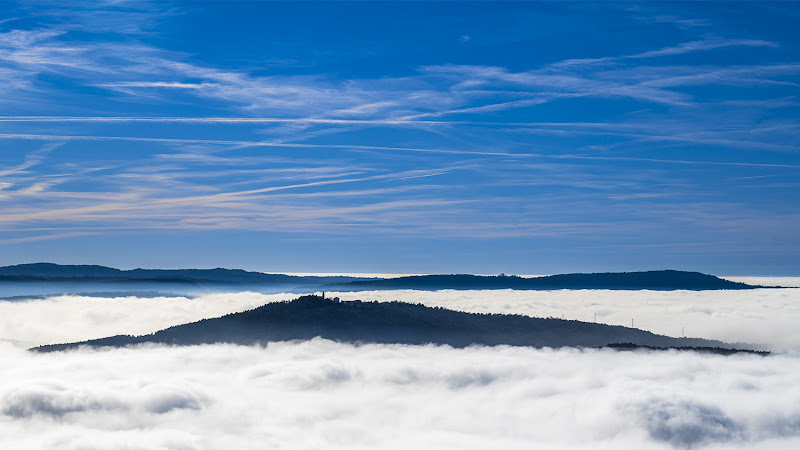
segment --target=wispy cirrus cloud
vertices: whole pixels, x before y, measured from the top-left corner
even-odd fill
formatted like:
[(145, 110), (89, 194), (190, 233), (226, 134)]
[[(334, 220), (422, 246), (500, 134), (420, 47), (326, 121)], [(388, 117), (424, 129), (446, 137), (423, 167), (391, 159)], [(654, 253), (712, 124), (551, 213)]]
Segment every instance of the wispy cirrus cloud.
[(650, 16), (641, 16), (636, 18), (644, 22), (673, 24), (678, 26), (678, 27), (687, 29), (699, 27), (709, 27), (712, 25), (708, 19), (688, 18), (683, 18), (675, 15), (665, 14), (658, 14)]
[[(16, 30), (0, 35), (0, 48), (7, 50), (0, 58), (18, 81), (34, 93), (45, 88), (34, 84), (37, 73), (60, 73), (83, 83), (129, 95), (170, 100), (169, 91), (179, 90), (200, 97), (224, 102), (249, 113), (264, 111), (299, 114), (318, 121), (369, 116), (369, 120), (390, 120), (405, 117), (441, 116), (454, 113), (482, 112), (532, 106), (577, 96), (619, 97), (670, 105), (687, 105), (694, 101), (689, 95), (663, 88), (676, 85), (652, 80), (636, 82), (602, 73), (603, 65), (610, 62), (669, 56), (736, 46), (773, 47), (778, 44), (762, 40), (732, 39), (709, 39), (689, 42), (637, 54), (564, 61), (526, 72), (512, 72), (502, 67), (480, 66), (429, 66), (421, 68), (421, 76), (398, 79), (338, 81), (324, 76), (253, 76), (246, 73), (209, 67), (182, 61), (183, 55), (170, 53), (134, 41), (102, 44), (61, 39), (69, 30), (56, 26), (50, 29)], [(492, 91), (504, 85), (513, 85), (527, 88), (523, 95), (536, 94), (541, 98), (518, 98), (499, 103), (476, 105), (476, 101), (493, 97)], [(695, 83), (712, 83), (719, 80), (720, 68), (709, 68), (694, 77)], [(447, 91), (436, 89), (425, 78), (432, 77), (450, 79), (452, 84)], [(598, 73), (574, 73), (579, 66), (585, 68), (599, 64)], [(666, 73), (657, 73), (651, 78), (664, 79)], [(476, 90), (480, 86), (491, 86), (492, 90)]]
[(597, 58), (569, 59), (548, 65), (545, 69), (576, 69), (584, 66), (601, 65), (611, 65), (614, 63), (623, 63), (628, 59), (651, 58), (657, 57), (681, 55), (696, 52), (708, 51), (728, 47), (735, 47), (739, 46), (748, 47), (779, 47), (777, 43), (763, 40), (747, 39), (739, 39), (707, 38), (707, 39), (685, 42), (677, 45), (644, 52), (627, 55), (617, 56), (609, 56)]
[(692, 67), (675, 68), (674, 75), (645, 81), (641, 83), (648, 86), (663, 87), (690, 86), (721, 84), (726, 85), (740, 85), (755, 86), (769, 84), (784, 84), (790, 85), (797, 84), (784, 81), (766, 78), (772, 76), (791, 76), (800, 72), (800, 64), (783, 64), (776, 65), (741, 67), (734, 67), (718, 69), (711, 69), (697, 73)]
[[(396, 47), (359, 48), (358, 61), (344, 62), (346, 55), (316, 65), (312, 56), (303, 66), (275, 64), (274, 39), (264, 33), (264, 48), (244, 45), (223, 55), (161, 23), (186, 12), (186, 21), (211, 17), (215, 4), (194, 9), (145, 2), (53, 6), (44, 2), (13, 13), (26, 18), (0, 23), (0, 104), (9, 115), (0, 116), (0, 139), (7, 144), (0, 159), (0, 196), (4, 237), (11, 243), (49, 233), (56, 238), (74, 232), (121, 230), (246, 230), (398, 236), (491, 238), (543, 236), (576, 239), (617, 235), (642, 237), (633, 245), (690, 229), (700, 234), (727, 220), (741, 226), (740, 237), (760, 227), (741, 218), (751, 214), (771, 229), (782, 230), (789, 217), (761, 207), (773, 202), (766, 189), (796, 190), (798, 128), (793, 125), (798, 69), (791, 39), (777, 34), (732, 31), (666, 6), (654, 14), (635, 10), (594, 22), (606, 30), (624, 29), (643, 37), (635, 42), (596, 32), (597, 45), (553, 47), (550, 52), (538, 51), (539, 43), (560, 33), (560, 25), (528, 28), (514, 39), (516, 58), (503, 50), (509, 40), (492, 40), (473, 30), (459, 30), (451, 36), (472, 36), (455, 51), (434, 40), (428, 57), (412, 52), (387, 60)], [(42, 143), (62, 146), (47, 159), (35, 160), (31, 148)], [(697, 222), (667, 216), (677, 210), (693, 214)], [(257, 42), (263, 33), (225, 34), (233, 42), (246, 34)], [(328, 44), (308, 41), (309, 49)]]
[(26, 155), (23, 163), (9, 169), (0, 170), (0, 178), (26, 173), (30, 169), (38, 164), (46, 158), (47, 154), (58, 148), (62, 144), (58, 143), (50, 143), (37, 150), (31, 152)]
[[(444, 148), (421, 148), (361, 145), (292, 143), (261, 141), (243, 141), (169, 138), (152, 138), (121, 136), (88, 136), (13, 134), (0, 134), (0, 139), (15, 140), (70, 141), (122, 141), (145, 142), (164, 144), (205, 144), (240, 148), (255, 147), (263, 147), (285, 149), (330, 149), (364, 151), (379, 151), (442, 154), (474, 156), (525, 158), (540, 158), (568, 160), (572, 159), (599, 160), (625, 160), (660, 163), (703, 165), (780, 167), (796, 168), (800, 165), (773, 163), (691, 160), (576, 154), (550, 154), (531, 152), (476, 151)], [(765, 147), (765, 144), (739, 142), (735, 141), (720, 141), (698, 137), (600, 132), (587, 132), (591, 134), (617, 134), (621, 136), (641, 138), (647, 140), (667, 140), (692, 142)], [(192, 154), (180, 154), (173, 156), (166, 156), (167, 159), (187, 159), (214, 161), (214, 156)], [(789, 150), (789, 146), (776, 148), (780, 150)], [(563, 124), (554, 124), (558, 128), (562, 128)], [(599, 124), (584, 124), (584, 126), (595, 126)], [(600, 123), (599, 128), (609, 128)], [(572, 128), (571, 124), (566, 128)], [(165, 158), (164, 154), (159, 157)]]
[(77, 237), (88, 236), (98, 234), (94, 232), (90, 232), (72, 231), (74, 232), (55, 233), (45, 234), (5, 239), (0, 239), (0, 244), (8, 245), (9, 244), (18, 244), (43, 241), (62, 239)]
[(705, 40), (687, 42), (674, 46), (623, 57), (626, 58), (648, 58), (677, 55), (701, 51), (707, 51), (720, 48), (741, 46), (750, 47), (778, 47), (777, 43), (763, 40), (745, 39), (703, 39)]

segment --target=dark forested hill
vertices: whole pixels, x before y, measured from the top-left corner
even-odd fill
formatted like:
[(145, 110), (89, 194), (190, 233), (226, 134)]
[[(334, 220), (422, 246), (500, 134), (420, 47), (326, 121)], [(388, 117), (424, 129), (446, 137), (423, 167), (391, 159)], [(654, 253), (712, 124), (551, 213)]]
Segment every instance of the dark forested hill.
[(63, 265), (48, 263), (34, 263), (0, 267), (0, 281), (70, 281), (74, 282), (111, 281), (183, 282), (190, 283), (198, 282), (232, 284), (260, 284), (315, 285), (326, 283), (354, 281), (362, 278), (348, 277), (305, 277), (280, 274), (271, 274), (234, 269), (217, 268), (213, 269), (143, 269), (123, 270), (96, 265)]
[(670, 270), (610, 273), (568, 274), (526, 278), (514, 276), (440, 275), (413, 276), (387, 279), (358, 280), (332, 285), (332, 290), (408, 289), (432, 290), (437, 289), (516, 289), (539, 290), (562, 289), (614, 289), (618, 290), (633, 289), (672, 290), (682, 289), (689, 290), (750, 289), (761, 287), (726, 280), (702, 273)]
[[(307, 293), (322, 291), (355, 291), (381, 289), (407, 289), (428, 290), (451, 289), (507, 289), (530, 290), (575, 289), (629, 289), (678, 290), (751, 289), (761, 287), (725, 280), (708, 274), (670, 270), (639, 272), (612, 273), (570, 274), (525, 278), (516, 276), (428, 275), (393, 278), (361, 278), (342, 276), (325, 277), (272, 274), (234, 269), (143, 269), (123, 270), (95, 265), (62, 265), (47, 263), (36, 263), (0, 267), (0, 297), (27, 294), (50, 294), (55, 291), (88, 293), (93, 291), (104, 292), (116, 290), (129, 292), (141, 290), (180, 292), (246, 290)], [(12, 293), (3, 293), (3, 288), (15, 284), (23, 286)], [(41, 292), (28, 292), (23, 287), (35, 285)], [(112, 289), (109, 284), (117, 284)]]
[(275, 341), (302, 340), (320, 337), (343, 342), (421, 344), (444, 344), (460, 347), (471, 345), (503, 345), (547, 347), (573, 346), (596, 347), (616, 343), (626, 343), (654, 347), (732, 347), (722, 342), (695, 338), (672, 338), (633, 328), (550, 318), (537, 318), (519, 315), (477, 314), (401, 302), (341, 302), (316, 296), (304, 296), (292, 301), (267, 304), (253, 310), (168, 328), (150, 335), (138, 336), (117, 336), (84, 342), (37, 347), (38, 351), (64, 350), (82, 345), (115, 347), (143, 343), (157, 343), (175, 345), (189, 345), (218, 343), (255, 344)]

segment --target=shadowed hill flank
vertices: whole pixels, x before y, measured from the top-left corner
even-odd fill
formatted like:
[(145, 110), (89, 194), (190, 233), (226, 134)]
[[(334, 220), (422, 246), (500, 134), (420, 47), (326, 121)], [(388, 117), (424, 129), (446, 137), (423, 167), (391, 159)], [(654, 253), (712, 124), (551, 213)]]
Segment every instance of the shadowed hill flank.
[(722, 279), (715, 276), (694, 272), (667, 270), (654, 271), (611, 273), (567, 274), (528, 278), (513, 276), (439, 275), (426, 275), (374, 280), (361, 280), (331, 285), (332, 290), (406, 289), (432, 290), (437, 289), (504, 289), (535, 290), (572, 289), (603, 289), (626, 290), (648, 289), (653, 290), (710, 290), (733, 289), (752, 289), (761, 287)]
[(0, 267), (0, 281), (58, 281), (81, 282), (104, 281), (143, 282), (160, 282), (238, 284), (246, 285), (275, 284), (298, 285), (316, 285), (326, 283), (359, 280), (360, 278), (340, 276), (329, 277), (299, 276), (280, 274), (271, 274), (234, 269), (217, 268), (213, 269), (141, 269), (123, 270), (95, 265), (62, 265), (50, 263), (34, 263)]
[(519, 315), (477, 314), (401, 302), (341, 302), (316, 296), (303, 296), (293, 301), (272, 303), (247, 311), (169, 328), (150, 335), (138, 336), (117, 336), (78, 343), (51, 345), (36, 348), (37, 351), (58, 351), (85, 345), (97, 347), (117, 347), (134, 344), (153, 343), (176, 345), (190, 345), (220, 343), (233, 343), (245, 345), (260, 344), (273, 341), (304, 340), (319, 337), (342, 342), (417, 344), (445, 344), (457, 347), (472, 345), (504, 345), (546, 347), (578, 346), (595, 347), (622, 342), (655, 347), (702, 346), (711, 347), (732, 347), (721, 342), (695, 338), (672, 338), (633, 328), (550, 318), (537, 318)]
[(124, 270), (94, 265), (61, 265), (49, 263), (37, 263), (0, 267), (0, 282), (50, 282), (85, 283), (93, 282), (174, 283), (250, 287), (281, 286), (303, 293), (325, 290), (353, 291), (379, 289), (409, 289), (428, 290), (451, 289), (516, 289), (520, 290), (599, 289), (632, 290), (640, 289), (663, 290), (697, 290), (750, 289), (763, 287), (721, 279), (715, 276), (694, 272), (667, 270), (639, 272), (577, 274), (567, 274), (528, 278), (513, 276), (484, 276), (463, 274), (451, 275), (427, 275), (392, 278), (361, 278), (345, 276), (297, 276), (246, 271), (239, 269), (142, 269)]

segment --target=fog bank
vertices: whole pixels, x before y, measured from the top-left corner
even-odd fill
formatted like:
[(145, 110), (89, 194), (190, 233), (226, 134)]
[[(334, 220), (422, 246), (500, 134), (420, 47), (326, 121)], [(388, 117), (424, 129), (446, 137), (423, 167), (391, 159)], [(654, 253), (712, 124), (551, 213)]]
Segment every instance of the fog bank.
[(724, 341), (763, 344), (774, 350), (800, 349), (800, 289), (757, 289), (751, 290), (686, 291), (614, 290), (563, 290), (541, 291), (498, 290), (464, 291), (455, 290), (425, 291), (404, 290), (331, 293), (345, 299), (357, 299), (387, 301), (398, 300), (473, 312), (515, 314), (543, 317), (554, 317), (586, 321), (596, 320), (606, 324), (630, 326), (632, 318), (634, 327), (669, 336), (699, 337)]
[(454, 349), (447, 347), (384, 345), (353, 346), (317, 339), (300, 343), (272, 343), (265, 348), (222, 345), (194, 347), (143, 347), (112, 350), (33, 354), (0, 344), (0, 356), (4, 361), (0, 391), (0, 440), (4, 449), (147, 449), (388, 448), (528, 449), (533, 447), (570, 449), (711, 448), (798, 448), (800, 444), (800, 390), (796, 382), (800, 359), (797, 354), (766, 357), (743, 355), (727, 357), (681, 353), (614, 352), (609, 350), (558, 350), (505, 347)]
[(264, 295), (256, 293), (245, 292), (241, 293), (209, 294), (194, 298), (174, 297), (161, 297), (149, 298), (127, 297), (106, 298), (66, 295), (40, 300), (12, 301), (0, 301), (0, 338), (20, 341), (21, 346), (29, 346), (80, 341), (122, 334), (138, 335), (151, 333), (171, 326), (255, 308), (268, 302), (295, 299), (297, 294)]
[[(515, 314), (593, 321), (596, 313), (597, 321), (608, 324), (630, 326), (632, 318), (634, 327), (670, 336), (681, 336), (682, 331), (688, 336), (767, 345), (774, 350), (800, 349), (800, 289), (759, 289), (736, 291), (628, 291), (594, 290), (521, 291), (507, 290), (461, 291), (452, 290), (434, 291), (399, 290), (326, 293), (346, 300), (385, 301), (398, 300), (471, 312)], [(139, 298), (133, 297), (107, 298), (72, 296), (59, 296), (44, 300), (0, 301), (0, 338), (17, 340), (23, 346), (80, 341), (120, 334), (145, 334), (172, 326), (254, 308), (269, 302), (294, 299), (299, 295), (289, 293), (269, 295), (245, 292), (202, 295), (192, 299), (175, 297)]]

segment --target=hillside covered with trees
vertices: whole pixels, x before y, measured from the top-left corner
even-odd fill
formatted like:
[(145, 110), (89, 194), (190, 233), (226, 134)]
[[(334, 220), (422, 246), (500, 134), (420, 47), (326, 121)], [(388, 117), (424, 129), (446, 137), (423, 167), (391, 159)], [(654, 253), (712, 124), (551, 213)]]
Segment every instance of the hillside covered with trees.
[(270, 303), (251, 310), (169, 328), (144, 336), (116, 336), (84, 342), (43, 346), (36, 349), (40, 351), (64, 350), (84, 345), (99, 347), (116, 347), (146, 343), (156, 343), (174, 345), (192, 345), (218, 343), (231, 343), (248, 345), (279, 341), (304, 340), (320, 337), (336, 341), (358, 343), (441, 344), (459, 347), (474, 345), (503, 345), (545, 347), (599, 347), (615, 343), (625, 343), (653, 347), (734, 347), (723, 342), (694, 338), (672, 338), (633, 328), (552, 318), (540, 318), (517, 315), (470, 313), (401, 302), (369, 302), (353, 301), (343, 302), (316, 296), (303, 296), (292, 301)]

